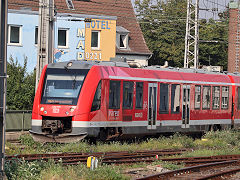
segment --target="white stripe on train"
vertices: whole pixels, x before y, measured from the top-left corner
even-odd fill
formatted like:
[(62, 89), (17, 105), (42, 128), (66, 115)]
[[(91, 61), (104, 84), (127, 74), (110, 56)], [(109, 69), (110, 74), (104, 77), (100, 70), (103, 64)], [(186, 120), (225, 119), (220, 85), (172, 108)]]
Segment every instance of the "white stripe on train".
[[(123, 127), (130, 126), (128, 127), (141, 126), (148, 126), (148, 121), (132, 121), (128, 122), (116, 121), (72, 121), (72, 127)], [(231, 124), (231, 119), (213, 119), (211, 120), (190, 120), (189, 125), (201, 125), (220, 124)], [(181, 126), (182, 124), (182, 120), (167, 120), (161, 121), (157, 120), (156, 123), (157, 126)], [(41, 126), (42, 124), (42, 120), (34, 119), (32, 121), (32, 126)], [(236, 119), (233, 121), (237, 124), (240, 123), (240, 119)]]

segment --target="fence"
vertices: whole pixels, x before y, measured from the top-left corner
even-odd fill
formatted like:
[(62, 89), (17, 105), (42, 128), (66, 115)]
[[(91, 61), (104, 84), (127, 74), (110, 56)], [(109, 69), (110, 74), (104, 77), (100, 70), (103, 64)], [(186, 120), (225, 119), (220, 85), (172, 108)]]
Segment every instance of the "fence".
[(31, 129), (31, 121), (32, 111), (30, 110), (7, 110), (6, 113), (6, 131), (25, 131)]

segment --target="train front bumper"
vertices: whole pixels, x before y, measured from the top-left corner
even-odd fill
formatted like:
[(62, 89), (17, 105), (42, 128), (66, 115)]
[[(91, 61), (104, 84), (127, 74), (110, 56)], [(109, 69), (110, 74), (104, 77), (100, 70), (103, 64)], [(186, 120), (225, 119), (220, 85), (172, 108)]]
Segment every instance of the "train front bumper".
[(51, 142), (64, 143), (77, 142), (83, 139), (87, 136), (87, 133), (75, 134), (70, 134), (68, 133), (56, 135), (50, 134), (41, 133), (37, 132), (34, 132), (30, 130), (29, 131), (34, 140), (35, 141), (43, 143), (47, 142)]

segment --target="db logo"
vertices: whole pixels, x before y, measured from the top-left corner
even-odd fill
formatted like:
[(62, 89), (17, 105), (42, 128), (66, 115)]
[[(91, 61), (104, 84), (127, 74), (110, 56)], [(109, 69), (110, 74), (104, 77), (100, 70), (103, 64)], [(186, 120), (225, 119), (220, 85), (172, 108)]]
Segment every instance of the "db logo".
[(54, 106), (53, 109), (53, 113), (59, 113), (59, 111), (60, 111), (58, 106)]

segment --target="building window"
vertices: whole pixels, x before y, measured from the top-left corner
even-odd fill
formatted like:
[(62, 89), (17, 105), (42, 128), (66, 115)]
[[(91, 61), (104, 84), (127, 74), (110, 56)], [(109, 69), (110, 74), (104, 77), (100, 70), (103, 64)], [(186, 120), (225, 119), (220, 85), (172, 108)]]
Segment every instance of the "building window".
[(168, 109), (169, 105), (168, 102), (169, 102), (168, 100), (169, 96), (168, 92), (169, 86), (168, 84), (160, 84), (160, 107), (159, 112), (163, 114), (166, 113), (168, 113)]
[(92, 31), (91, 38), (91, 48), (94, 49), (99, 49), (100, 45), (100, 31)]
[(210, 101), (211, 91), (211, 87), (209, 86), (204, 86), (203, 89), (203, 99), (202, 104), (203, 102), (202, 106), (204, 106), (201, 108), (206, 109), (210, 109)]
[(212, 103), (213, 107), (211, 108), (215, 109), (219, 109), (220, 107), (220, 87), (213, 87), (212, 97), (213, 99), (212, 101), (213, 105)]
[(35, 45), (38, 44), (38, 27), (36, 25), (35, 30)]
[(13, 25), (9, 25), (8, 28), (8, 32), (9, 36), (8, 40), (8, 44), (13, 45), (21, 45), (21, 36), (22, 26)]
[(120, 48), (127, 48), (128, 36), (129, 35), (124, 35), (120, 34)]
[(117, 34), (116, 39), (117, 47), (120, 49), (129, 49), (128, 43), (129, 35), (130, 31), (129, 31), (123, 27), (119, 26), (117, 26), (116, 29)]
[(222, 109), (228, 109), (229, 94), (229, 87), (222, 87), (222, 107), (221, 105)]
[(94, 97), (91, 109), (91, 111), (95, 111), (100, 109), (101, 105), (101, 80), (98, 84)]
[(180, 109), (180, 85), (174, 84), (172, 84), (171, 89), (171, 113), (179, 113)]
[(201, 97), (201, 86), (197, 85), (195, 87), (195, 109), (200, 109)]
[(68, 29), (58, 29), (58, 48), (68, 48)]
[(110, 81), (109, 97), (109, 108), (112, 109), (119, 109), (120, 105), (120, 81)]
[(136, 82), (136, 108), (138, 109), (142, 109), (143, 107), (143, 82)]
[(133, 82), (128, 82), (124, 81), (123, 84), (123, 108), (126, 109), (132, 109), (133, 103)]

